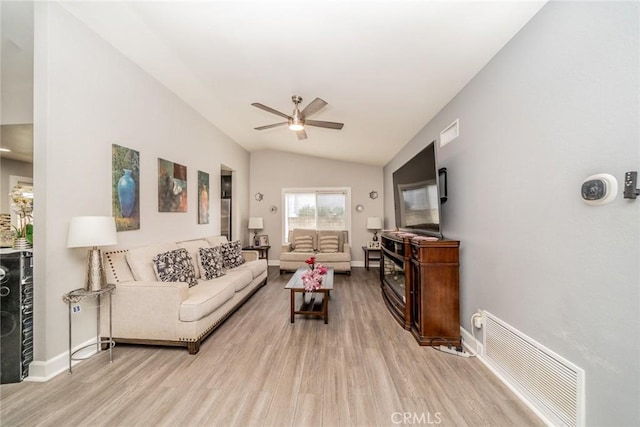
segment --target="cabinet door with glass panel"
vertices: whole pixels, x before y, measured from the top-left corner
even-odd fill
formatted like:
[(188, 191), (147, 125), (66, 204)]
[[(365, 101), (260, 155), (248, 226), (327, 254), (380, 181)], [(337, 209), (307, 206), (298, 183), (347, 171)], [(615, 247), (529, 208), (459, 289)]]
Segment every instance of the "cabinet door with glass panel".
[(393, 290), (397, 297), (399, 299), (406, 303), (406, 286), (404, 261), (393, 256), (387, 253), (383, 257), (383, 281)]

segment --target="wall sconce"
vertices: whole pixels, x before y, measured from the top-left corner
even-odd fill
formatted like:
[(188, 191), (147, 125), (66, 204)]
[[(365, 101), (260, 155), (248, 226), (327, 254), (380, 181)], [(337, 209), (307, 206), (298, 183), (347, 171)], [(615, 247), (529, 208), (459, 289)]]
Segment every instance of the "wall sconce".
[(259, 192), (254, 195), (255, 200), (259, 202), (263, 200), (264, 195), (261, 193)]
[(369, 193), (369, 197), (372, 199), (377, 199), (378, 197), (378, 192), (374, 190)]

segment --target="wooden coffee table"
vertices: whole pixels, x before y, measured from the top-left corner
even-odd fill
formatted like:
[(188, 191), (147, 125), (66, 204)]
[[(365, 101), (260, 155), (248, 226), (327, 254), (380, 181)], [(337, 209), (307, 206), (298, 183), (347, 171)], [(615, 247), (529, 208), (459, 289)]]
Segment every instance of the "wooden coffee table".
[[(334, 268), (328, 268), (326, 275), (324, 275), (321, 288), (315, 291), (307, 298), (301, 278), (302, 274), (308, 270), (308, 266), (297, 270), (284, 288), (291, 290), (291, 302), (290, 313), (291, 323), (294, 323), (296, 314), (308, 315), (322, 317), (326, 325), (328, 322), (328, 301), (330, 296), (330, 292), (333, 288)], [(301, 293), (301, 301), (298, 309), (295, 308), (296, 304), (295, 293)]]

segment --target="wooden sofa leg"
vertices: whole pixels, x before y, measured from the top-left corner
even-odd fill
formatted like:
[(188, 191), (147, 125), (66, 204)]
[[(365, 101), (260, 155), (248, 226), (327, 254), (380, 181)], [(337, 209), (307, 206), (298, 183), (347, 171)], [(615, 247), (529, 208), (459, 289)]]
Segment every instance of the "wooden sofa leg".
[(193, 342), (188, 342), (187, 345), (188, 351), (190, 355), (194, 355), (198, 353), (199, 352), (200, 344), (200, 340)]

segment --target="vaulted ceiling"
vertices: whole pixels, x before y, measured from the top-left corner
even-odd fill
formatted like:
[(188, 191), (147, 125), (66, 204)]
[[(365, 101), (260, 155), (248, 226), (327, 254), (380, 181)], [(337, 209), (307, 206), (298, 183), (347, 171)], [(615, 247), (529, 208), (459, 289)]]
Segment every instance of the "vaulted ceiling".
[[(190, 105), (218, 128), (249, 151), (271, 149), (383, 166), (473, 78), (476, 73), (536, 14), (546, 1), (298, 1), (237, 1), (166, 2), (62, 2), (67, 10)], [(318, 96), (329, 103), (311, 119), (344, 122), (343, 130), (307, 127), (308, 139), (301, 141), (285, 126), (259, 131), (252, 128), (281, 121), (280, 117), (251, 106), (256, 101), (287, 114), (292, 113), (291, 95), (303, 97), (302, 107)]]

